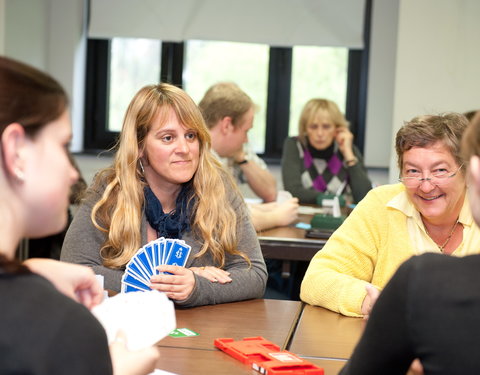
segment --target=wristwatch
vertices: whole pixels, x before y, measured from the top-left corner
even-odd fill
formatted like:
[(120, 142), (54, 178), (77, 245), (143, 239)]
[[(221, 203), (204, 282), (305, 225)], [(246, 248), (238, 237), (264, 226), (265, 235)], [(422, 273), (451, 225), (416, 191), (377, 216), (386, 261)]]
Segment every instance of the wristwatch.
[(238, 165), (242, 165), (248, 163), (249, 159), (247, 155), (245, 153), (244, 155), (244, 159), (240, 161), (236, 161), (234, 162)]
[(345, 167), (351, 167), (357, 164), (358, 160), (355, 156), (353, 159), (346, 160), (345, 159), (343, 163)]

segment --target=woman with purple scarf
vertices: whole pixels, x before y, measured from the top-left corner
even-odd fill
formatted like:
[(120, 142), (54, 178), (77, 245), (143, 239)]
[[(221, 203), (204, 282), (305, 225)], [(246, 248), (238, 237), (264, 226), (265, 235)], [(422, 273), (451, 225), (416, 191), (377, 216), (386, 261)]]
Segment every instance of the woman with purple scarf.
[(284, 188), (303, 203), (313, 203), (322, 204), (322, 199), (331, 199), (334, 195), (347, 197), (347, 200), (357, 203), (363, 198), (372, 187), (363, 162), (360, 152), (353, 143), (353, 135), (348, 128), (348, 123), (335, 103), (326, 99), (311, 99), (303, 108), (299, 122), (299, 137), (290, 137), (285, 140), (282, 159), (282, 173)]

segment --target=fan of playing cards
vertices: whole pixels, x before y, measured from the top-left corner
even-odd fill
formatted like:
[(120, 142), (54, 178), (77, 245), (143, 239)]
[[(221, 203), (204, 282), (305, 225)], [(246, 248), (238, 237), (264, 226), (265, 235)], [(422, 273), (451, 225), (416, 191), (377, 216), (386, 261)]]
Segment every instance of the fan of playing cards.
[(145, 291), (150, 291), (150, 278), (161, 273), (155, 268), (160, 265), (171, 265), (184, 266), (190, 253), (191, 247), (182, 240), (176, 239), (166, 239), (162, 237), (148, 243), (139, 249), (126, 266), (125, 272), (122, 277), (122, 292), (126, 293), (130, 292)]

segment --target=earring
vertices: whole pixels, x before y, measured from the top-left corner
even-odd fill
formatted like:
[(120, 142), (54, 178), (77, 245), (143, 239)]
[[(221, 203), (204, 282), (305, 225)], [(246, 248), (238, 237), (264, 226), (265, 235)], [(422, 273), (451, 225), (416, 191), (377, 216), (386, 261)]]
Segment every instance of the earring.
[(17, 168), (15, 168), (14, 173), (16, 178), (21, 182), (23, 182), (25, 180), (25, 176), (23, 171), (21, 169)]
[(140, 168), (142, 172), (142, 174), (145, 174), (144, 168), (142, 162), (142, 161), (140, 158), (139, 161)]

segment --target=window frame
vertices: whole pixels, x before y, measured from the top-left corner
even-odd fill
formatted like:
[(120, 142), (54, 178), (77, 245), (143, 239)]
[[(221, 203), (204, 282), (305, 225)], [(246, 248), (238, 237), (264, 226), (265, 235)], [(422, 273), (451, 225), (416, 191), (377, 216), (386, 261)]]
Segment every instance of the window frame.
[[(118, 133), (107, 130), (108, 108), (108, 98), (110, 55), (110, 39), (89, 39), (87, 45), (87, 64), (85, 110), (84, 152), (98, 152), (112, 149), (118, 138)], [(265, 153), (260, 155), (268, 163), (279, 164), (282, 152), (284, 139), (288, 137), (292, 67), (292, 57), (293, 49), (289, 47), (270, 47), (265, 144)], [(348, 56), (347, 91), (345, 116), (350, 123), (350, 129), (354, 135), (354, 143), (363, 154), (365, 141), (368, 69), (370, 42), (370, 32), (372, 0), (366, 0), (364, 27), (364, 49), (350, 49)], [(160, 81), (170, 83), (183, 88), (183, 73), (185, 50), (185, 42), (162, 42)]]

